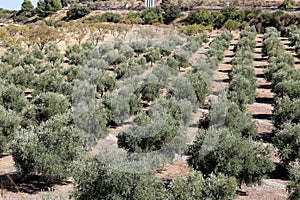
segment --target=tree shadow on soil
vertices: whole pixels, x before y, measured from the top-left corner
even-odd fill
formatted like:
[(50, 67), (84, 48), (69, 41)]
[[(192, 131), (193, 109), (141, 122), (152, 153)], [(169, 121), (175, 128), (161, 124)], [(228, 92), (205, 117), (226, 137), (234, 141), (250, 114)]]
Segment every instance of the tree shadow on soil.
[(224, 73), (229, 73), (233, 70), (229, 69), (225, 69), (227, 70), (219, 70), (219, 72)]
[(273, 87), (271, 85), (267, 84), (261, 84), (263, 85), (258, 85), (258, 87), (256, 88), (263, 89), (270, 89)]
[(256, 74), (255, 77), (258, 78), (265, 78), (265, 74)]
[(269, 178), (273, 179), (288, 180), (289, 180), (289, 172), (283, 164), (279, 163), (274, 163), (275, 165), (275, 170), (272, 172), (271, 172), (268, 174)]
[(274, 99), (273, 98), (263, 97), (257, 97), (256, 99), (255, 97), (255, 102), (258, 103), (269, 104), (273, 104), (274, 103)]
[(271, 120), (272, 119), (272, 115), (270, 114), (254, 114), (251, 116), (255, 119), (266, 120)]
[(260, 69), (266, 68), (269, 66), (267, 65), (263, 65), (259, 66), (255, 66), (255, 68), (262, 68)]
[(257, 58), (254, 58), (254, 61), (268, 61), (268, 58), (267, 57), (263, 57), (259, 58), (255, 57)]
[[(47, 191), (55, 185), (56, 184), (52, 184), (44, 182), (40, 176), (36, 175), (32, 175), (23, 177), (18, 173), (8, 173), (10, 174), (6, 174), (0, 175), (0, 189), (5, 189), (12, 192), (19, 193), (19, 192), (31, 194), (35, 194), (43, 191)], [(68, 181), (60, 184), (60, 185), (64, 185), (72, 183)]]
[(220, 83), (229, 83), (230, 81), (230, 79), (229, 78), (225, 78), (227, 79), (215, 80), (215, 82)]
[(256, 141), (263, 141), (265, 143), (272, 143), (272, 140), (275, 135), (275, 133), (273, 132), (269, 133), (271, 132), (264, 132), (260, 133), (256, 138)]

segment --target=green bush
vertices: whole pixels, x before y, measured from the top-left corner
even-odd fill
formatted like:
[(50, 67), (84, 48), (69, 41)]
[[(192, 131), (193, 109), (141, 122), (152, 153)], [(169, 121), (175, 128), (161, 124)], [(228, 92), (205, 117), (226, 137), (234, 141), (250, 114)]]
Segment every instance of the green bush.
[(25, 99), (24, 91), (20, 88), (19, 88), (12, 84), (4, 84), (2, 83), (0, 87), (0, 105), (7, 109), (16, 111), (17, 112), (21, 112), (23, 108), (25, 108), (28, 104), (28, 102), (26, 98)]
[(146, 9), (141, 12), (140, 12), (138, 16), (142, 19), (142, 23), (145, 24), (150, 24), (159, 23), (163, 22), (163, 10), (159, 7), (153, 7), (155, 8), (150, 8)]
[(83, 5), (73, 4), (72, 5), (69, 9), (67, 13), (66, 18), (68, 20), (73, 20), (81, 18), (89, 14), (91, 11), (89, 7)]
[(66, 113), (70, 105), (68, 99), (64, 96), (60, 94), (49, 92), (47, 93), (42, 93), (33, 100), (34, 109), (35, 117), (38, 122), (46, 121), (55, 115), (60, 114)]
[(180, 7), (173, 4), (172, 4), (170, 0), (163, 0), (161, 4), (160, 5), (163, 11), (162, 17), (163, 15), (163, 21), (165, 24), (169, 24), (173, 21), (180, 16), (181, 12), (181, 11)]
[(121, 16), (119, 14), (110, 12), (105, 12), (105, 13), (87, 18), (86, 21), (94, 23), (101, 22), (108, 22), (119, 23), (121, 20)]
[(214, 17), (206, 10), (202, 9), (199, 9), (190, 13), (187, 19), (189, 24), (200, 24), (204, 26), (212, 25), (213, 21), (214, 21)]
[(60, 0), (39, 0), (37, 3), (37, 8), (36, 8), (38, 16), (42, 18), (44, 18), (52, 14), (53, 14), (57, 11), (62, 9), (62, 5)]
[(245, 111), (241, 111), (239, 107), (236, 103), (229, 102), (228, 100), (221, 96), (219, 96), (219, 101), (210, 103), (210, 113), (205, 116), (204, 120), (200, 120), (200, 127), (207, 129), (208, 127), (219, 126), (219, 122), (224, 127), (236, 134), (240, 137), (249, 138), (255, 139), (258, 135), (257, 127), (255, 123), (252, 119), (251, 115), (248, 115)]
[(290, 122), (294, 124), (296, 124), (300, 122), (300, 100), (299, 98), (295, 99), (292, 99), (287, 96), (282, 97), (284, 98), (280, 98), (276, 99), (276, 100), (273, 113), (274, 113), (273, 121), (276, 128), (281, 128), (285, 123)]
[(238, 30), (240, 27), (241, 26), (239, 22), (234, 20), (229, 19), (227, 22), (226, 20), (226, 22), (223, 26), (223, 28), (230, 30), (230, 31), (234, 30)]
[(295, 1), (293, 0), (284, 0), (282, 4), (282, 6), (286, 9), (293, 9), (294, 7)]

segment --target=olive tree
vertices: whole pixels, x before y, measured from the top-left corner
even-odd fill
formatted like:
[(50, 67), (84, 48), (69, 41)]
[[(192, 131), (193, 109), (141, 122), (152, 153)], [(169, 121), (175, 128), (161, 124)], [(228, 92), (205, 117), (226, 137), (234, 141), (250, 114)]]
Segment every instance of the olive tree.
[[(200, 131), (197, 137), (195, 144), (191, 145), (187, 154), (190, 156), (188, 160), (189, 165), (207, 175), (213, 172), (218, 173), (222, 173), (226, 175), (236, 177), (240, 188), (243, 182), (248, 185), (257, 184), (261, 183), (263, 177), (269, 172), (274, 171), (274, 165), (271, 159), (271, 150), (269, 146), (265, 147), (259, 143), (257, 143), (252, 140), (245, 139), (232, 132), (225, 129), (215, 129), (213, 128), (206, 131)], [(209, 149), (202, 149), (202, 144), (203, 146), (206, 137), (211, 138), (214, 142), (210, 143)], [(203, 154), (204, 150), (208, 153)]]
[(291, 200), (296, 200), (300, 198), (300, 168), (299, 166), (295, 166), (290, 172), (290, 179), (289, 183), (287, 187), (287, 192), (288, 190), (289, 195), (288, 199)]
[[(76, 175), (74, 178), (76, 183), (75, 194), (76, 199), (82, 200), (85, 199), (122, 199), (153, 200), (162, 200), (167, 198), (166, 192), (161, 182), (155, 178), (154, 174), (150, 173), (131, 173), (114, 169), (107, 165), (102, 163), (97, 159), (92, 159), (88, 160), (83, 160), (76, 165), (81, 167), (78, 167), (76, 171)], [(116, 157), (118, 155), (112, 155)]]
[(275, 146), (279, 151), (279, 155), (283, 163), (284, 163), (287, 167), (290, 162), (294, 162), (298, 159), (300, 158), (299, 154), (300, 150), (300, 144), (298, 140), (300, 136), (300, 126), (299, 124), (293, 125), (289, 123), (286, 123), (281, 130), (278, 131), (273, 139), (273, 141)]
[(72, 168), (73, 162), (79, 159), (84, 151), (82, 139), (83, 133), (74, 126), (71, 119), (68, 115), (56, 115), (39, 126), (26, 129), (21, 129), (17, 134), (11, 143), (10, 149), (15, 163), (18, 170), (24, 175), (31, 174), (39, 174), (46, 181), (51, 183), (56, 182), (60, 182), (72, 176)]
[(0, 155), (5, 151), (7, 151), (8, 143), (12, 140), (15, 135), (20, 124), (21, 119), (17, 114), (17, 113), (11, 110), (8, 110), (4, 108), (4, 107), (0, 105), (0, 149)]
[(32, 104), (33, 102), (34, 107), (32, 107), (33, 111), (35, 114), (35, 119), (39, 122), (46, 121), (52, 117), (58, 114), (62, 114), (66, 112), (69, 108), (70, 104), (69, 100), (64, 95), (51, 92), (46, 92), (48, 93), (42, 93), (38, 96), (34, 98)]
[(17, 112), (20, 112), (28, 103), (25, 97), (23, 90), (20, 88), (19, 88), (12, 84), (2, 84), (0, 87), (0, 106), (1, 104), (4, 108), (13, 110)]
[(286, 122), (290, 122), (294, 124), (296, 124), (300, 122), (300, 114), (299, 116), (300, 110), (300, 99), (291, 99), (290, 97), (286, 96), (284, 96), (284, 97), (276, 99), (274, 109), (273, 111), (274, 115), (273, 119), (275, 127), (278, 128), (282, 127)]
[(175, 199), (218, 199), (222, 200), (231, 199), (234, 197), (237, 187), (235, 178), (226, 176), (221, 174), (217, 175), (211, 174), (208, 177), (204, 178), (201, 172), (193, 171), (188, 176), (185, 181), (183, 178), (177, 177), (170, 182), (170, 196)]

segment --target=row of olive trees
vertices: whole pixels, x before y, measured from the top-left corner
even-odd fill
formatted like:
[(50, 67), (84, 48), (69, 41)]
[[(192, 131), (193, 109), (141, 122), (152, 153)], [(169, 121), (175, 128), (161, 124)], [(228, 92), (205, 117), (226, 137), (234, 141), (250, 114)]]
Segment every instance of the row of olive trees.
[[(75, 176), (72, 169), (77, 166), (79, 159), (86, 156), (89, 149), (98, 139), (107, 135), (107, 127), (114, 125), (119, 125), (132, 115), (137, 125), (129, 130), (133, 133), (143, 129), (143, 134), (147, 134), (154, 130), (151, 125), (157, 125), (158, 134), (141, 137), (142, 142), (136, 141), (128, 135), (120, 134), (119, 145), (131, 152), (145, 152), (159, 149), (173, 142), (173, 146), (184, 144), (184, 128), (189, 122), (191, 118), (190, 114), (194, 110), (196, 105), (203, 105), (205, 96), (209, 93), (210, 82), (206, 79), (212, 75), (210, 68), (198, 62), (188, 74), (178, 78), (180, 66), (188, 67), (188, 60), (191, 54), (197, 51), (206, 40), (205, 35), (197, 35), (184, 40), (174, 36), (159, 44), (155, 44), (151, 41), (136, 41), (128, 44), (118, 41), (112, 45), (103, 45), (96, 47), (90, 43), (85, 43), (68, 47), (65, 54), (61, 53), (55, 43), (46, 44), (42, 49), (37, 46), (30, 46), (26, 49), (16, 46), (9, 48), (6, 53), (1, 56), (1, 81), (3, 80), (1, 91), (2, 98), (1, 105), (3, 120), (1, 132), (1, 151), (8, 151), (12, 154), (19, 171), (25, 175), (32, 174), (39, 174), (49, 182), (59, 182), (70, 176)], [(29, 102), (25, 99), (24, 90), (28, 88), (32, 90)], [(143, 106), (153, 104), (149, 111), (143, 111)], [(165, 97), (161, 95), (160, 90), (167, 88), (167, 93)], [(145, 77), (142, 76), (148, 69), (151, 73)], [(163, 106), (165, 112), (161, 113), (159, 105)], [(134, 185), (129, 185), (125, 187), (134, 187)], [(147, 126), (142, 129), (138, 126)], [(151, 121), (151, 116), (155, 121)]]
[(256, 87), (257, 87), (254, 68), (253, 63), (253, 53), (256, 46), (256, 42), (255, 39), (256, 35), (256, 31), (254, 26), (250, 27), (247, 27), (243, 30), (242, 30), (240, 34), (240, 38), (234, 49), (235, 55), (231, 62), (232, 66), (232, 70), (229, 75), (230, 80), (229, 89), (229, 98), (239, 106), (241, 110), (246, 110), (246, 104), (251, 104), (254, 102), (256, 95)]
[(297, 55), (298, 58), (300, 58), (300, 32), (299, 28), (296, 25), (292, 25), (286, 28), (286, 32), (291, 43), (290, 42), (290, 46), (294, 46), (295, 47), (295, 51)]
[(219, 64), (224, 58), (224, 51), (228, 49), (230, 45), (230, 41), (232, 40), (233, 36), (227, 29), (220, 34), (211, 42), (209, 51), (208, 52), (209, 58), (210, 56), (210, 61), (212, 62), (212, 66), (214, 70), (217, 69), (217, 68)]
[[(118, 43), (114, 45), (114, 50), (119, 53), (123, 49), (129, 50), (129, 62), (112, 65), (117, 76), (116, 98), (130, 101), (128, 108), (123, 100), (116, 110), (112, 107), (119, 103), (113, 100), (116, 104), (111, 104), (113, 114), (120, 122), (124, 121), (124, 113), (126, 119), (130, 115), (134, 117), (132, 126), (122, 131), (118, 136), (118, 146), (126, 150), (125, 157), (118, 155), (105, 155), (118, 159), (118, 163), (126, 163), (145, 162), (142, 169), (147, 170), (147, 162), (152, 159), (154, 163), (161, 159), (165, 162), (169, 162), (173, 159), (174, 153), (181, 154), (185, 147), (185, 137), (186, 129), (191, 119), (191, 112), (204, 103), (204, 97), (209, 94), (211, 82), (207, 80), (212, 78), (212, 63), (206, 58), (200, 59), (192, 65), (188, 58), (191, 52), (196, 52), (203, 42), (202, 36), (190, 37), (185, 41), (173, 36), (158, 45), (154, 45), (150, 42), (144, 41), (138, 41), (128, 44)], [(74, 179), (79, 183), (75, 193), (78, 199), (95, 199), (100, 198), (115, 199), (119, 198), (138, 199), (228, 199), (234, 196), (237, 186), (234, 178), (221, 174), (214, 174), (204, 175), (200, 172), (193, 172), (185, 179), (178, 177), (167, 184), (155, 178), (154, 173), (132, 173), (113, 169), (99, 161), (101, 157), (97, 159), (83, 162)], [(134, 105), (145, 101), (151, 103), (151, 107), (145, 111), (139, 108), (130, 112)], [(146, 82), (142, 87), (138, 87), (141, 81), (140, 74), (152, 68), (152, 73), (145, 78)], [(185, 67), (192, 66), (191, 70), (184, 75), (178, 73), (183, 63)], [(154, 158), (148, 158), (146, 163), (139, 155), (146, 155), (151, 154)], [(160, 88), (167, 89), (167, 94), (163, 95), (158, 92)], [(139, 61), (139, 70), (132, 64)], [(155, 152), (166, 155), (157, 158)], [(176, 51), (182, 52), (180, 57)], [(124, 112), (116, 112), (123, 109)], [(132, 58), (133, 54), (137, 58)]]
[[(271, 148), (268, 146), (264, 146), (260, 143), (254, 141), (257, 135), (257, 128), (250, 115), (248, 115), (245, 111), (240, 109), (238, 104), (227, 99), (225, 91), (221, 91), (217, 99), (210, 102), (209, 112), (202, 121), (200, 119), (200, 128), (202, 128), (199, 132), (195, 143), (189, 146), (187, 153), (189, 157), (188, 162), (194, 169), (203, 173), (205, 177), (211, 177), (213, 172), (223, 174), (228, 177), (232, 177), (235, 183), (236, 187), (240, 187), (244, 183), (248, 185), (259, 184), (268, 172), (274, 171), (274, 165), (270, 158), (271, 154)], [(250, 33), (251, 37), (254, 38), (256, 34), (251, 32), (252, 28), (250, 27), (245, 29), (241, 34), (241, 37)], [(221, 191), (222, 192), (233, 195), (231, 187)], [(213, 48), (216, 41), (212, 41)], [(214, 63), (211, 63), (211, 67), (214, 68)], [(243, 46), (242, 41), (238, 45)], [(219, 36), (214, 40), (219, 40)], [(252, 41), (246, 41), (250, 43)]]
[[(299, 176), (299, 167), (293, 163), (299, 159), (299, 152), (300, 144), (298, 140), (300, 135), (299, 122), (299, 105), (300, 100), (299, 97), (300, 91), (298, 86), (299, 80), (299, 72), (294, 67), (294, 59), (292, 55), (285, 51), (284, 47), (279, 38), (280, 34), (277, 30), (271, 27), (266, 29), (266, 32), (264, 36), (263, 47), (264, 53), (269, 57), (269, 65), (266, 71), (266, 76), (272, 83), (272, 89), (275, 94), (274, 121), (274, 124), (276, 128), (276, 134), (273, 140), (275, 146), (278, 150), (279, 155), (285, 167), (289, 169), (291, 173), (290, 176), (291, 180), (288, 187), (289, 199), (299, 199), (300, 195), (299, 184), (300, 181)], [(295, 27), (288, 27), (287, 31), (292, 44), (296, 42), (294, 33), (296, 31)]]

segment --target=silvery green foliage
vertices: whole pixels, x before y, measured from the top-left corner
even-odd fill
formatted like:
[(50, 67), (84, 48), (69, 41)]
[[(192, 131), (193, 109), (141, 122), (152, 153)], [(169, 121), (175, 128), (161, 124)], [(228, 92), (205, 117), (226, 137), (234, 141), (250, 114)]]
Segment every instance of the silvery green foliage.
[(11, 143), (10, 149), (17, 167), (23, 174), (27, 174), (36, 173), (41, 174), (42, 178), (49, 182), (62, 182), (64, 179), (73, 175), (72, 163), (81, 157), (84, 150), (83, 145), (83, 133), (73, 125), (69, 115), (56, 115), (39, 126), (26, 129), (21, 129), (17, 134)]
[(34, 85), (34, 89), (38, 90), (42, 92), (52, 92), (61, 93), (63, 92), (62, 88), (64, 81), (63, 75), (62, 74), (59, 70), (54, 68), (55, 69), (50, 69), (40, 74), (36, 79)]
[(226, 176), (222, 174), (214, 175), (216, 174), (211, 174), (205, 178), (203, 176), (201, 172), (192, 171), (185, 180), (183, 178), (177, 177), (170, 182), (170, 196), (174, 199), (218, 199), (222, 200), (233, 199), (237, 188), (236, 180), (232, 177)]
[(182, 100), (187, 100), (191, 102), (191, 104), (196, 105), (197, 103), (197, 99), (194, 88), (189, 79), (185, 77), (179, 77), (175, 79), (173, 85), (173, 90), (175, 98), (179, 101)]
[(256, 31), (253, 32), (253, 27), (246, 27), (240, 34), (240, 38), (238, 42), (235, 47), (235, 56), (231, 61), (233, 68), (229, 76), (230, 77), (229, 94), (228, 93), (229, 98), (239, 106), (241, 110), (246, 110), (246, 104), (253, 104), (256, 96), (256, 89), (257, 87), (253, 62), (254, 61), (253, 56), (254, 50), (256, 46), (255, 35), (256, 37)]
[(7, 151), (8, 147), (7, 145), (10, 140), (12, 140), (15, 135), (17, 130), (19, 127), (21, 120), (21, 119), (15, 111), (5, 109), (1, 104), (0, 106), (0, 121), (1, 125), (0, 132), (0, 154), (1, 154), (5, 151)]
[(296, 162), (297, 159), (299, 159), (298, 149), (300, 148), (300, 144), (298, 139), (300, 135), (300, 125), (287, 122), (286, 122), (282, 128), (282, 129), (278, 131), (273, 139), (274, 143), (274, 146), (278, 149), (278, 153), (283, 163), (287, 168), (289, 164), (293, 162)]
[(5, 78), (6, 78), (8, 82), (22, 88), (32, 88), (35, 80), (35, 74), (34, 76), (35, 71), (35, 67), (32, 65), (23, 65), (25, 66), (20, 66), (15, 69), (16, 70), (11, 70), (7, 73)]
[(210, 44), (210, 48), (208, 52), (209, 57), (213, 66), (213, 69), (216, 69), (218, 65), (224, 58), (224, 54), (225, 50), (229, 48), (230, 42), (233, 37), (233, 36), (229, 31), (225, 30), (213, 40)]
[(9, 84), (0, 81), (1, 85), (0, 86), (0, 105), (4, 107), (6, 109), (13, 110), (17, 112), (23, 111), (21, 110), (28, 105), (28, 103), (26, 99), (23, 91), (21, 88), (17, 87), (13, 84)]
[(295, 164), (291, 170), (290, 171), (290, 179), (289, 183), (287, 187), (287, 192), (288, 190), (289, 195), (288, 199), (291, 200), (296, 200), (300, 198), (300, 190), (299, 186), (300, 178), (300, 171), (299, 164)]
[[(241, 188), (242, 183), (249, 185), (260, 184), (266, 173), (273, 171), (275, 167), (271, 159), (271, 150), (270, 146), (264, 146), (250, 139), (246, 139), (242, 137), (235, 132), (230, 131), (227, 129), (218, 129), (212, 128), (205, 131), (200, 131), (197, 137), (195, 144), (191, 145), (187, 154), (190, 156), (188, 160), (189, 165), (195, 169), (200, 170), (203, 174), (208, 175), (213, 172), (216, 173), (222, 173), (228, 176), (232, 176), (236, 178)], [(200, 148), (201, 149), (206, 137), (215, 137), (218, 135), (216, 143), (209, 153), (204, 155), (199, 153)]]
[[(114, 164), (118, 165), (123, 162), (125, 168), (128, 161), (124, 155), (120, 157), (120, 153), (112, 152), (114, 151), (111, 150), (102, 152), (106, 154), (105, 158), (107, 159), (114, 158), (118, 155), (118, 163), (115, 163), (109, 166), (104, 163), (110, 163), (110, 161), (104, 162), (100, 162), (102, 154), (98, 156), (98, 160), (94, 159), (84, 160), (76, 163), (76, 166), (81, 166), (76, 169), (76, 173), (75, 180), (78, 184), (75, 194), (76, 199), (136, 199), (143, 200), (147, 199), (152, 200), (166, 199), (168, 197), (165, 189), (162, 182), (155, 178), (154, 173), (136, 173), (126, 172), (132, 170), (122, 171), (117, 170), (119, 169), (114, 169)], [(144, 161), (140, 162), (145, 164), (145, 168), (148, 162)], [(137, 164), (136, 167), (140, 167)]]
[(51, 63), (60, 64), (63, 62), (63, 56), (60, 52), (60, 51), (55, 43), (48, 43), (45, 48), (45, 50), (46, 60)]

